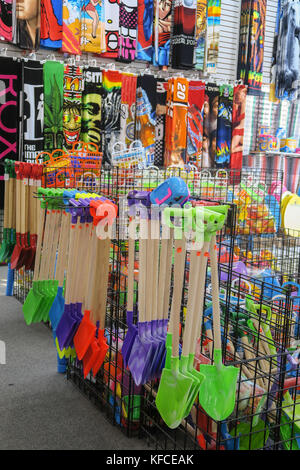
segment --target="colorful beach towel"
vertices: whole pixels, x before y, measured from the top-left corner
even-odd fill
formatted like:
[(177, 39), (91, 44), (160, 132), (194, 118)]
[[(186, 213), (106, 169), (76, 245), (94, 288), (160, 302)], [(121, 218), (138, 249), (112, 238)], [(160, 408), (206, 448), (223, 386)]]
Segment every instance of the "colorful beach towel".
[(197, 0), (180, 0), (174, 4), (173, 23), (174, 21), (173, 31), (171, 39), (171, 45), (172, 51), (171, 55), (172, 59), (172, 68), (183, 68), (188, 69), (193, 67), (194, 63), (194, 50), (196, 42), (195, 39), (196, 12)]
[(205, 54), (206, 38), (207, 16), (207, 0), (197, 0), (196, 21), (196, 30), (195, 37), (196, 41), (194, 62), (196, 70), (204, 70), (205, 64)]
[(165, 139), (166, 108), (166, 104), (168, 84), (167, 80), (159, 78), (157, 81), (157, 95), (156, 116), (155, 139), (155, 152), (154, 165), (159, 167), (163, 167), (164, 163)]
[(43, 150), (44, 144), (43, 126), (44, 118), (44, 96), (43, 73), (43, 65), (37, 61), (29, 61), (24, 63), (23, 74), (23, 127), (23, 156), (25, 161), (36, 162), (36, 156)]
[(230, 168), (238, 170), (242, 168), (243, 154), (244, 125), (245, 121), (246, 101), (247, 91), (247, 87), (243, 85), (238, 85), (234, 87), (233, 101), (232, 118), (232, 130), (231, 149)]
[(22, 3), (24, 3), (23, 8), (16, 8), (16, 16), (17, 22), (16, 29), (17, 43), (19, 47), (24, 49), (35, 50), (39, 48), (40, 40), (40, 2), (37, 0), (23, 0)]
[[(9, 58), (0, 57), (0, 62), (0, 124), (0, 161), (6, 158), (14, 160), (18, 160), (19, 113), (19, 96), (21, 80), (21, 65), (19, 61), (14, 61)], [(0, 208), (3, 208), (4, 196), (4, 185), (3, 183), (4, 167), (0, 165)]]
[(202, 168), (209, 168), (214, 167), (215, 159), (216, 155), (217, 135), (218, 112), (219, 108), (219, 87), (213, 83), (207, 83), (205, 89), (204, 108), (203, 115), (204, 121), (203, 140), (202, 163)]
[(119, 60), (126, 62), (132, 62), (135, 58), (137, 43), (136, 39), (137, 37), (138, 4), (137, 0), (129, 1), (131, 0), (120, 0), (119, 21), (119, 49), (118, 54)]
[(12, 1), (13, 0), (0, 0), (0, 37), (7, 41), (12, 41), (12, 20), (13, 22), (12, 13), (13, 8)]
[(136, 106), (136, 139), (140, 140), (146, 152), (146, 160), (149, 165), (154, 163), (155, 149), (155, 137), (156, 115), (157, 93), (156, 95), (157, 80), (158, 79), (151, 75), (138, 76), (137, 83)]
[(151, 62), (153, 53), (153, 30), (154, 8), (153, 0), (138, 0), (138, 17), (137, 40), (137, 52), (136, 59)]
[(41, 18), (40, 45), (46, 48), (57, 49), (62, 48), (62, 38), (63, 34), (62, 30), (63, 14), (63, 0), (41, 0)]
[(158, 0), (154, 2), (154, 15), (155, 19), (154, 23), (153, 42), (154, 40), (153, 57), (153, 64), (160, 66), (169, 66), (170, 40), (172, 20), (172, 6), (173, 0)]
[(230, 163), (231, 136), (232, 132), (232, 117), (233, 95), (233, 87), (229, 85), (222, 85), (220, 87), (219, 106), (218, 110), (217, 133), (217, 141), (216, 148), (215, 163), (216, 167), (221, 168), (228, 168)]
[(91, 52), (99, 54), (106, 51), (105, 38), (105, 17), (103, 5), (103, 0), (82, 0), (81, 11), (81, 50), (87, 52)]
[(102, 82), (102, 73), (100, 69), (95, 67), (89, 67), (83, 70), (83, 78), (84, 84), (82, 94), (81, 119), (81, 133), (80, 140), (87, 142), (91, 142), (97, 145), (100, 150), (101, 148), (101, 113), (103, 89)]
[(63, 0), (63, 28), (62, 51), (64, 52), (77, 55), (81, 54), (80, 40), (81, 30), (81, 0)]
[(81, 107), (83, 83), (82, 74), (82, 66), (77, 66), (65, 65), (64, 68), (63, 93), (63, 123), (64, 145), (64, 149), (69, 150), (75, 142), (79, 141), (81, 130)]
[(201, 167), (203, 132), (203, 110), (205, 90), (205, 83), (198, 80), (190, 80), (189, 85), (188, 98), (187, 139), (187, 163), (191, 163), (195, 165), (199, 168)]
[(206, 70), (209, 74), (217, 72), (218, 53), (219, 49), (220, 33), (221, 4), (221, 0), (207, 0), (207, 38), (206, 61)]
[(102, 57), (112, 58), (116, 59), (118, 57), (119, 39), (119, 5), (118, 0), (104, 0), (105, 22), (105, 32), (106, 52), (102, 53)]
[(62, 63), (53, 61), (46, 61), (43, 68), (44, 84), (44, 149), (51, 151), (58, 148), (63, 149), (63, 81), (64, 67)]
[(103, 138), (102, 140), (103, 162), (111, 163), (111, 157), (113, 145), (120, 140), (120, 125), (121, 103), (121, 97), (122, 75), (120, 72), (112, 70), (103, 71), (102, 77), (103, 89), (102, 112), (102, 120)]
[(127, 148), (134, 140), (135, 136), (135, 119), (136, 97), (137, 80), (137, 76), (132, 74), (123, 73), (122, 76), (121, 104), (121, 111), (120, 134), (120, 141), (126, 144)]

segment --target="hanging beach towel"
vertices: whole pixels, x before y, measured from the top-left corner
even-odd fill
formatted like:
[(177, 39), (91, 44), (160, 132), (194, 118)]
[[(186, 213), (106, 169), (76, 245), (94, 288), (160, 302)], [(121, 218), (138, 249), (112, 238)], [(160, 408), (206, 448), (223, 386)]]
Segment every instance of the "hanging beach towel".
[(197, 4), (196, 0), (179, 0), (174, 6), (174, 23), (173, 32), (171, 40), (172, 54), (172, 68), (184, 68), (188, 69), (193, 67), (194, 61), (195, 32), (196, 16), (196, 8)]
[(44, 65), (43, 71), (44, 77), (44, 150), (53, 150), (58, 148), (62, 149), (63, 143), (63, 78), (64, 66), (60, 62), (48, 61)]
[(136, 59), (151, 62), (152, 60), (153, 48), (152, 44), (153, 40), (153, 28), (154, 8), (153, 1), (149, 0), (138, 0), (138, 17), (137, 40), (137, 50)]
[(232, 116), (233, 94), (233, 87), (229, 85), (222, 85), (220, 87), (219, 108), (218, 112), (217, 131), (217, 145), (216, 150), (215, 163), (218, 168), (228, 168), (230, 161), (231, 140), (232, 126)]
[(91, 52), (99, 54), (106, 51), (105, 40), (105, 17), (104, 13), (103, 0), (82, 0), (81, 11), (81, 50), (85, 52)]
[(234, 89), (233, 99), (232, 120), (232, 130), (231, 149), (230, 168), (235, 169), (242, 169), (243, 151), (244, 126), (245, 120), (246, 100), (247, 92), (247, 87), (243, 85), (237, 85)]
[(82, 66), (75, 66), (65, 65), (64, 70), (64, 75), (63, 117), (64, 150), (67, 150), (71, 148), (75, 142), (79, 141), (81, 130), (81, 104), (83, 83), (82, 76)]
[(218, 116), (219, 94), (219, 87), (213, 83), (207, 83), (205, 90), (204, 109), (203, 116), (204, 120), (203, 141), (202, 164), (203, 168), (213, 167), (214, 165), (216, 153), (217, 127)]
[[(21, 65), (19, 61), (14, 61), (9, 58), (4, 58), (0, 57), (0, 67), (1, 71), (0, 76), (0, 161), (4, 161), (5, 158), (13, 160), (18, 160), (18, 137), (19, 131), (18, 126), (19, 118), (19, 97), (21, 77)], [(4, 197), (4, 185), (3, 183), (4, 167), (0, 165), (0, 209), (3, 209)]]
[(154, 7), (155, 25), (153, 37), (154, 41), (153, 62), (154, 65), (163, 66), (168, 66), (169, 64), (170, 41), (172, 20), (172, 8), (173, 0), (158, 0), (154, 2)]
[(207, 0), (197, 0), (196, 21), (196, 35), (195, 37), (196, 41), (195, 52), (195, 56), (194, 60), (196, 69), (203, 71), (205, 67), (205, 57), (206, 39), (207, 17)]
[(23, 72), (24, 76), (23, 93), (23, 151), (22, 153), (25, 161), (36, 162), (36, 156), (43, 150), (44, 146), (43, 124), (44, 118), (44, 96), (43, 73), (43, 65), (37, 61), (29, 61), (24, 63), (24, 67)]
[(137, 76), (132, 74), (123, 73), (122, 76), (121, 104), (121, 110), (120, 133), (120, 141), (126, 144), (127, 148), (134, 141), (135, 135), (135, 116), (136, 98)]
[(23, 8), (19, 8), (17, 1), (16, 8), (16, 12), (17, 24), (16, 28), (17, 32), (17, 43), (19, 47), (24, 49), (35, 50), (39, 48), (40, 38), (40, 0), (23, 0)]
[(191, 80), (189, 83), (188, 99), (187, 140), (187, 163), (191, 163), (196, 165), (199, 169), (201, 166), (202, 149), (203, 131), (203, 110), (205, 90), (205, 83), (201, 81), (195, 81)]
[(215, 73), (217, 69), (218, 53), (219, 49), (220, 29), (221, 5), (221, 0), (208, 0), (207, 7), (207, 36), (206, 59), (206, 70), (208, 74)]
[(62, 47), (62, 51), (71, 54), (80, 55), (81, 53), (80, 43), (81, 25), (80, 21), (81, 17), (81, 0), (63, 0), (63, 32)]
[(103, 162), (111, 162), (112, 149), (115, 143), (120, 140), (120, 124), (121, 102), (121, 97), (122, 75), (120, 72), (112, 70), (106, 70), (102, 72), (103, 82), (102, 119), (103, 138), (102, 140)]
[(155, 150), (154, 165), (160, 167), (164, 165), (165, 136), (166, 110), (166, 100), (167, 96), (168, 82), (164, 79), (157, 79), (157, 95), (156, 116), (155, 139)]
[(104, 0), (105, 22), (105, 32), (106, 52), (100, 55), (103, 57), (112, 58), (116, 59), (118, 57), (119, 39), (119, 5), (118, 0)]
[(251, 19), (249, 44), (250, 50), (248, 62), (249, 64), (249, 71), (246, 83), (248, 86), (248, 95), (259, 95), (260, 93), (262, 83), (264, 50), (265, 27), (266, 17), (266, 0), (253, 0), (252, 2)]
[(62, 46), (63, 11), (63, 0), (41, 0), (41, 22), (40, 41), (40, 45), (46, 48), (56, 49), (60, 49)]
[(237, 69), (237, 78), (240, 79), (245, 80), (246, 72), (246, 68), (248, 68), (247, 58), (248, 56), (248, 43), (250, 24), (251, 0), (242, 0), (241, 7), (240, 23), (239, 44), (238, 60)]
[(138, 77), (137, 82), (136, 109), (136, 133), (135, 135), (136, 139), (141, 141), (146, 153), (146, 160), (149, 165), (154, 163), (155, 145), (156, 108), (157, 98), (156, 92), (157, 80), (153, 75), (143, 75)]
[(101, 149), (101, 117), (102, 95), (103, 91), (102, 82), (102, 73), (99, 68), (89, 67), (83, 71), (83, 80), (84, 82), (82, 94), (81, 121), (81, 134), (80, 139), (84, 142), (91, 142), (95, 144)]
[(136, 0), (129, 2), (125, 0), (121, 0), (119, 8), (119, 46), (118, 57), (120, 61), (127, 62), (132, 62), (135, 58), (137, 43), (138, 5), (138, 1)]
[(0, 37), (7, 41), (12, 41), (12, 25), (13, 19), (12, 15), (13, 11), (13, 4), (12, 0), (1, 0), (0, 3)]

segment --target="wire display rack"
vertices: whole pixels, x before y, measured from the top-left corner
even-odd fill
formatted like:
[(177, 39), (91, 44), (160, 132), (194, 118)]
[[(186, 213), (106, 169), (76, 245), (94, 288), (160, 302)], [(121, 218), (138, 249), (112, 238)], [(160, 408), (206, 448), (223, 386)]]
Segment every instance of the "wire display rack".
[[(284, 290), (279, 286), (248, 276), (235, 273), (233, 267), (236, 233), (238, 229), (240, 241), (249, 239), (249, 233), (241, 233), (238, 222), (240, 215), (246, 209), (239, 201), (239, 196), (263, 183), (266, 189), (275, 180), (280, 184), (282, 173), (270, 175), (259, 170), (244, 170), (236, 172), (215, 170), (205, 171), (170, 169), (127, 170), (102, 168), (98, 178), (62, 179), (67, 187), (90, 190), (109, 197), (119, 204), (119, 212), (111, 243), (106, 328), (109, 350), (104, 364), (96, 377), (83, 378), (82, 365), (78, 360), (69, 360), (67, 376), (81, 391), (103, 411), (112, 423), (119, 426), (129, 436), (137, 435), (145, 439), (151, 447), (158, 449), (287, 449), (298, 447), (299, 411), (297, 390), (299, 373), (297, 350), (299, 333), (298, 320), (295, 313), (296, 298), (292, 298), (292, 290)], [(180, 176), (186, 179), (192, 197), (230, 203), (231, 210), (227, 225), (218, 237), (223, 337), (223, 355), (226, 364), (240, 368), (235, 410), (225, 422), (216, 422), (209, 417), (196, 401), (190, 414), (176, 430), (169, 429), (162, 420), (155, 405), (158, 381), (152, 381), (141, 387), (136, 387), (128, 369), (124, 368), (121, 350), (126, 331), (127, 275), (126, 271), (128, 251), (126, 236), (128, 221), (127, 195), (130, 190), (151, 190), (169, 176)], [(199, 348), (200, 358), (213, 359), (213, 340), (205, 326), (207, 319), (204, 315)], [(282, 258), (292, 256), (296, 263), (298, 251), (285, 240)], [(261, 224), (254, 222), (251, 235), (258, 237), (258, 243), (265, 239), (260, 232)], [(253, 198), (251, 203), (253, 220), (259, 221), (258, 201)], [(211, 302), (210, 281), (207, 275), (206, 286), (206, 307)], [(181, 311), (181, 322), (183, 327), (187, 288), (185, 285)], [(256, 304), (255, 313), (245, 306), (246, 299)], [(276, 217), (273, 217), (273, 240), (277, 234)], [(250, 320), (258, 325), (256, 333), (249, 324)], [(186, 264), (185, 279), (188, 279), (188, 264)], [(260, 348), (269, 346), (269, 354)], [(268, 306), (271, 310), (271, 316), (267, 317)], [(278, 263), (278, 272), (282, 272), (282, 266)], [(246, 181), (248, 185), (246, 190), (242, 183)], [(136, 310), (133, 321), (137, 321)], [(266, 332), (271, 331), (272, 339)], [(135, 291), (135, 301), (139, 300)], [(17, 295), (21, 296), (23, 287)]]
[[(299, 398), (297, 391), (300, 387), (299, 351), (294, 352), (290, 347), (293, 341), (294, 323), (289, 294), (279, 303), (275, 304), (265, 301), (257, 292), (272, 287), (258, 281), (252, 294), (245, 288), (251, 279), (240, 275), (234, 287), (228, 289), (228, 284), (221, 281), (221, 285), (232, 298), (240, 300), (234, 306), (226, 300), (221, 301), (222, 309), (223, 339), (223, 355), (225, 364), (240, 368), (236, 391), (236, 404), (233, 412), (224, 422), (217, 422), (210, 418), (196, 401), (189, 416), (174, 431), (165, 425), (156, 408), (155, 401), (158, 385), (157, 381), (145, 385), (144, 390), (141, 427), (150, 445), (162, 450), (253, 450), (257, 449), (272, 450), (298, 448), (297, 438), (300, 427)], [(205, 326), (208, 317), (204, 317), (198, 354), (200, 363), (213, 357), (213, 339)], [(255, 302), (256, 313), (251, 312), (242, 302), (243, 294), (247, 295), (248, 303)], [(269, 306), (272, 313), (271, 318), (266, 318), (265, 311)], [(212, 300), (206, 288), (206, 305)], [(257, 324), (257, 333), (253, 331), (250, 321)], [(182, 305), (182, 322), (184, 305)], [(267, 332), (272, 332), (271, 338)], [(275, 354), (270, 353), (274, 348)], [(222, 266), (220, 275), (222, 279)]]

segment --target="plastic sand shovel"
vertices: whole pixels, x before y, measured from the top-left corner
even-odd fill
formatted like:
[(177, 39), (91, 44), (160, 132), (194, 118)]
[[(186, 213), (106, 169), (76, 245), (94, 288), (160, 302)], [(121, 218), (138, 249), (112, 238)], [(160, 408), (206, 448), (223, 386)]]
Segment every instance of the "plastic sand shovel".
[[(24, 316), (25, 321), (27, 325), (31, 324), (36, 315), (36, 313), (39, 309), (42, 301), (43, 301), (43, 296), (38, 288), (38, 280), (40, 272), (41, 266), (41, 256), (43, 237), (44, 227), (46, 216), (46, 210), (41, 205), (39, 214), (38, 233), (37, 245), (34, 270), (33, 283), (32, 287), (29, 292), (26, 298), (22, 308)], [(46, 232), (49, 228), (49, 225), (45, 229), (45, 233), (44, 237), (48, 237)]]
[(69, 241), (69, 236), (70, 232), (69, 228), (70, 224), (69, 217), (70, 217), (67, 212), (63, 211), (62, 214), (62, 223), (61, 227), (57, 261), (56, 268), (56, 278), (58, 282), (58, 286), (57, 293), (51, 307), (49, 311), (49, 317), (51, 324), (54, 339), (56, 336), (56, 329), (64, 310), (65, 300), (63, 294), (64, 273), (67, 266), (67, 257)]
[(133, 324), (133, 312), (134, 290), (134, 260), (135, 244), (135, 240), (129, 237), (128, 244), (128, 277), (127, 300), (127, 322), (128, 328), (122, 347), (122, 353), (125, 369), (127, 366), (133, 344), (136, 336), (138, 332), (136, 325)]
[[(146, 310), (146, 319), (145, 332), (148, 341), (152, 343), (152, 351), (153, 355), (151, 365), (149, 362), (149, 368), (145, 368), (141, 383), (145, 383), (153, 377), (157, 368), (161, 362), (162, 342), (160, 338), (158, 338), (156, 326), (157, 304), (156, 300), (157, 293), (158, 259), (159, 238), (151, 239), (153, 235), (159, 237), (159, 219), (152, 219), (148, 221), (147, 257), (146, 274), (145, 308)], [(156, 228), (156, 233), (152, 233), (152, 228)]]
[(76, 222), (77, 216), (76, 218), (72, 217), (72, 221), (70, 226), (68, 263), (67, 274), (67, 278), (65, 292), (65, 305), (63, 314), (57, 326), (56, 331), (57, 340), (61, 351), (71, 342), (79, 325), (79, 321), (78, 316), (72, 315), (72, 308), (74, 312), (74, 307), (71, 303), (74, 297), (74, 281), (76, 265), (75, 266), (76, 256), (78, 249), (78, 241), (79, 231)]
[(185, 241), (181, 240), (175, 240), (174, 271), (174, 287), (169, 328), (172, 333), (172, 348), (167, 344), (166, 363), (162, 373), (156, 399), (156, 406), (162, 418), (169, 428), (173, 429), (178, 427), (186, 412), (186, 407), (191, 389), (193, 386), (193, 380), (180, 372), (179, 363), (179, 334), (180, 312), (184, 274), (185, 258)]
[(210, 259), (211, 267), (212, 289), (213, 313), (214, 347), (214, 365), (200, 365), (200, 372), (204, 374), (205, 378), (199, 392), (199, 402), (208, 415), (217, 421), (221, 421), (225, 419), (231, 414), (234, 409), (235, 404), (236, 386), (239, 369), (232, 366), (224, 366), (222, 363), (222, 353), (220, 315), (217, 256), (215, 247), (216, 243), (216, 237), (214, 233), (211, 238), (210, 247)]
[[(182, 374), (192, 379), (193, 384), (190, 390), (183, 418), (188, 416), (199, 392), (200, 387), (204, 377), (202, 373), (194, 369), (195, 335), (194, 331), (196, 327), (198, 308), (196, 308), (196, 303), (201, 300), (201, 284), (198, 284), (198, 278), (203, 278), (202, 272), (205, 264), (202, 261), (204, 257), (203, 254), (196, 250), (191, 250), (190, 260), (190, 266), (189, 289), (184, 332), (183, 339), (183, 344), (179, 367)], [(203, 307), (203, 299), (202, 301), (202, 309)]]
[(95, 336), (96, 330), (96, 326), (91, 322), (90, 317), (90, 310), (85, 310), (83, 318), (78, 328), (73, 341), (77, 356), (80, 361), (83, 358), (87, 351), (92, 341)]
[(153, 350), (153, 343), (147, 334), (146, 301), (146, 280), (147, 258), (147, 219), (141, 216), (140, 221), (139, 259), (139, 281), (138, 285), (139, 295), (139, 312), (138, 333), (133, 343), (130, 356), (128, 361), (128, 365), (136, 385), (142, 384), (143, 378), (151, 368), (154, 351)]
[(44, 279), (41, 283), (41, 288), (44, 295), (44, 300), (37, 319), (35, 321), (43, 321), (45, 322), (49, 320), (49, 311), (57, 293), (58, 286), (58, 282), (55, 278), (55, 263), (60, 231), (61, 225), (61, 211), (52, 209), (50, 212), (51, 227), (50, 232), (50, 237), (48, 249), (45, 266)]

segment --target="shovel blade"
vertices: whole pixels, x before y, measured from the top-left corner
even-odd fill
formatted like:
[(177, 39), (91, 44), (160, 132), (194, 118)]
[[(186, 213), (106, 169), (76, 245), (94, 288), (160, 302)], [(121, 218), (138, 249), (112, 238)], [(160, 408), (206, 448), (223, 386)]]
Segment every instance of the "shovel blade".
[(186, 377), (177, 370), (169, 369), (164, 368), (162, 372), (160, 383), (156, 399), (156, 406), (162, 418), (169, 428), (174, 429), (180, 425), (185, 413), (186, 405), (193, 382), (191, 379)]
[(127, 333), (122, 346), (122, 355), (125, 367), (126, 368), (128, 364), (128, 362), (134, 342), (138, 332), (137, 327), (133, 325), (129, 325)]
[(199, 402), (207, 414), (216, 421), (221, 421), (227, 418), (234, 410), (236, 394), (236, 385), (239, 372), (238, 368), (231, 366), (225, 366), (221, 364), (219, 366), (202, 364), (200, 366), (200, 372), (205, 376), (199, 392)]
[(35, 284), (33, 284), (33, 286), (30, 290), (26, 298), (22, 308), (24, 316), (25, 321), (27, 325), (30, 325), (33, 321), (36, 315), (36, 312), (39, 310), (41, 302), (42, 302), (43, 298), (40, 294), (35, 288)]
[(56, 296), (49, 311), (49, 317), (51, 324), (53, 332), (56, 332), (56, 329), (59, 322), (62, 316), (64, 310), (65, 300), (62, 294), (63, 289), (62, 287), (58, 287), (57, 295)]

